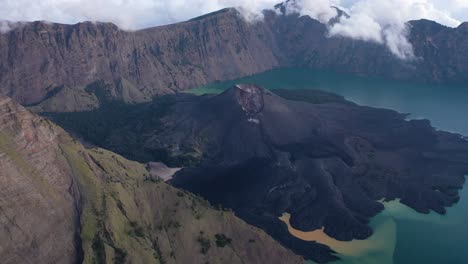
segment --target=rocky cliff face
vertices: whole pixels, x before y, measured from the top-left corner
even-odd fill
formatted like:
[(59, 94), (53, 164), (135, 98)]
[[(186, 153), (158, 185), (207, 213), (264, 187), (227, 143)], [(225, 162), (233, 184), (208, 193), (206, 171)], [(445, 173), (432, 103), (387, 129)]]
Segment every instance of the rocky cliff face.
[(466, 62), (468, 58), (468, 23), (464, 23), (456, 28), (448, 28), (440, 25), (432, 21), (424, 20), (410, 22), (412, 28), (410, 40), (414, 47), (416, 56), (421, 59), (418, 65), (420, 71), (426, 74), (426, 78), (429, 80), (467, 82), (468, 65)]
[(80, 196), (71, 170), (59, 144), (60, 140), (60, 133), (56, 126), (45, 120), (32, 114), (7, 98), (0, 96), (0, 183), (2, 187), (0, 194), (0, 255), (3, 263), (77, 263), (80, 257), (79, 230), (79, 216), (78, 207)]
[(0, 183), (2, 187), (0, 194), (0, 257), (4, 263), (188, 263), (224, 262), (229, 263), (302, 263), (303, 259), (282, 247), (262, 231), (247, 224), (227, 211), (216, 211), (204, 200), (187, 192), (178, 190), (150, 175), (144, 165), (129, 161), (113, 153), (99, 149), (86, 149), (51, 122), (32, 114), (8, 98), (0, 96)]
[[(168, 93), (213, 81), (234, 78), (267, 70), (280, 65), (269, 46), (272, 41), (272, 33), (262, 25), (250, 25), (243, 21), (235, 10), (228, 9), (216, 14), (169, 26), (159, 27), (133, 32), (122, 31), (112, 24), (87, 22), (74, 25), (66, 25), (37, 22), (25, 24), (6, 34), (0, 35), (0, 92), (10, 96), (24, 104), (32, 104), (37, 103), (59, 92), (65, 86), (80, 90), (97, 81), (103, 81), (111, 87), (98, 87), (109, 97), (131, 102), (149, 100), (154, 95)], [(88, 87), (88, 91), (93, 92), (93, 87)]]
[(410, 29), (409, 40), (414, 47), (415, 59), (402, 60), (393, 55), (385, 46), (375, 43), (336, 36), (327, 38), (327, 26), (309, 17), (299, 17), (294, 15), (286, 16), (278, 16), (272, 13), (268, 13), (266, 22), (275, 34), (280, 51), (278, 55), (282, 65), (295, 66), (300, 66), (331, 70), (362, 75), (387, 77), (387, 78), (425, 82), (467, 82), (468, 67), (465, 62), (468, 57), (467, 49), (468, 33), (463, 24), (456, 28), (449, 28), (428, 20), (409, 21), (408, 24)]
[(38, 22), (23, 24), (8, 33), (0, 35), (0, 92), (13, 98), (23, 104), (35, 104), (38, 111), (78, 111), (96, 108), (105, 100), (117, 100), (131, 103), (148, 101), (154, 96), (182, 90), (211, 82), (236, 78), (265, 71), (279, 66), (303, 66), (366, 75), (383, 76), (391, 78), (435, 82), (460, 82), (467, 81), (468, 66), (464, 63), (468, 58), (466, 23), (454, 30), (426, 20), (410, 22), (411, 32), (409, 38), (414, 47), (417, 59), (405, 61), (396, 58), (383, 45), (340, 37), (327, 37), (327, 26), (309, 17), (299, 17), (295, 15), (279, 15), (271, 11), (265, 12), (265, 21), (258, 23), (246, 23), (235, 9), (227, 9), (182, 23), (131, 32), (124, 31), (109, 23), (81, 23), (74, 25), (67, 25)]

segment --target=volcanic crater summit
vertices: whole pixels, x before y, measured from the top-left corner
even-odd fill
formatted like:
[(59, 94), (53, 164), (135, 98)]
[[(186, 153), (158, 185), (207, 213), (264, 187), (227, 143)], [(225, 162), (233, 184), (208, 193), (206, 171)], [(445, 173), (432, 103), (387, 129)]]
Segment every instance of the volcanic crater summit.
[(235, 86), (236, 90), (236, 97), (239, 104), (245, 112), (252, 115), (260, 113), (264, 107), (264, 97), (263, 99), (264, 92), (264, 88), (253, 84), (239, 84)]

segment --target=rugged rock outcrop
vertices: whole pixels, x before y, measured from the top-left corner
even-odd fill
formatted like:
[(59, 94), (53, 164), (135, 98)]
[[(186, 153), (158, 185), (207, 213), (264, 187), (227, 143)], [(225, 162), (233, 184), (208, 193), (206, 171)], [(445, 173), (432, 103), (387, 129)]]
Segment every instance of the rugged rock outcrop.
[[(291, 214), (291, 223), (297, 229), (308, 231), (324, 227), (327, 234), (339, 240), (364, 239), (372, 234), (367, 221), (382, 210), (381, 199), (396, 199), (422, 213), (433, 211), (443, 214), (445, 209), (458, 201), (458, 191), (463, 185), (468, 169), (468, 142), (459, 135), (435, 130), (427, 120), (406, 120), (406, 115), (389, 110), (358, 106), (332, 94), (307, 90), (279, 91), (282, 97), (254, 85), (238, 85), (219, 95), (198, 96), (181, 94), (151, 103), (133, 107), (119, 118), (107, 120), (97, 119), (98, 124), (105, 127), (107, 122), (113, 127), (95, 143), (143, 161), (160, 160), (175, 166), (186, 166), (170, 181), (174, 185), (200, 194), (213, 203), (231, 208), (246, 221), (263, 229), (286, 246), (302, 255), (320, 262), (328, 261), (335, 258), (327, 247), (315, 243), (305, 242), (291, 236), (279, 218), (286, 211)], [(99, 116), (98, 112), (55, 115), (57, 121), (88, 140), (92, 140), (93, 129), (97, 127), (88, 116)]]
[(151, 176), (144, 165), (129, 161), (113, 153), (100, 149), (86, 149), (53, 123), (31, 113), (8, 98), (0, 96), (0, 219), (0, 257), (2, 263), (194, 263), (272, 263), (302, 263), (303, 259), (282, 247), (262, 231), (243, 222), (231, 212), (213, 210), (206, 200), (184, 191), (178, 190)]
[[(411, 30), (409, 38), (414, 47), (417, 59), (404, 61), (397, 58), (382, 45), (348, 38), (327, 36), (327, 26), (309, 17), (300, 17), (296, 15), (279, 15), (272, 11), (265, 11), (265, 22), (247, 23), (235, 9), (225, 9), (186, 22), (131, 32), (121, 30), (112, 24), (86, 22), (73, 25), (54, 24), (42, 22), (20, 24), (10, 32), (0, 35), (0, 93), (8, 95), (23, 104), (39, 105), (37, 111), (81, 111), (95, 108), (107, 100), (117, 100), (130, 103), (148, 101), (155, 96), (182, 90), (215, 81), (231, 79), (262, 72), (276, 67), (299, 66), (333, 70), (343, 72), (427, 82), (468, 82), (468, 66), (465, 62), (468, 58), (468, 34), (465, 23), (456, 28), (448, 28), (431, 21), (422, 20), (409, 22)], [(63, 100), (71, 102), (61, 106)]]
[(0, 193), (0, 255), (3, 263), (76, 263), (80, 258), (81, 246), (79, 240), (79, 215), (78, 208), (80, 197), (76, 182), (59, 145), (59, 131), (57, 127), (44, 119), (34, 115), (8, 98), (0, 96), (0, 183), (2, 187)]

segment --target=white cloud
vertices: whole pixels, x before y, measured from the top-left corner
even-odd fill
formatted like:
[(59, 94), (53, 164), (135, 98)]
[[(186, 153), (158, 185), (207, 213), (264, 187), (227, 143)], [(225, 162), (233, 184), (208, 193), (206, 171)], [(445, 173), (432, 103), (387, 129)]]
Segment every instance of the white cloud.
[(75, 23), (88, 20), (92, 21), (113, 22), (125, 29), (136, 29), (153, 26), (168, 24), (182, 21), (227, 7), (235, 7), (242, 6), (245, 11), (249, 11), (250, 17), (255, 13), (256, 15), (261, 14), (260, 10), (270, 8), (279, 1), (272, 0), (257, 0), (253, 1), (247, 0), (42, 0), (38, 1), (24, 0), (0, 0), (0, 17), (2, 20), (19, 21), (29, 21), (44, 20), (62, 23)]
[(410, 59), (414, 58), (414, 51), (412, 46), (410, 42), (408, 41), (407, 36), (409, 33), (408, 27), (404, 24), (396, 24), (390, 25), (383, 29), (382, 34), (384, 38), (385, 43), (391, 52), (401, 59)]
[[(28, 21), (43, 20), (64, 23), (75, 23), (86, 20), (93, 21), (113, 22), (124, 29), (137, 29), (182, 21), (227, 7), (239, 7), (246, 19), (255, 21), (262, 18), (262, 10), (272, 7), (282, 0), (43, 0), (39, 1), (23, 0), (0, 0), (0, 19), (12, 21)], [(296, 12), (302, 15), (308, 15), (322, 22), (326, 22), (336, 15), (336, 11), (329, 6), (337, 6), (345, 10), (352, 16), (348, 19), (343, 19), (330, 29), (330, 35), (338, 35), (386, 44), (390, 50), (400, 58), (407, 58), (412, 56), (412, 48), (406, 37), (408, 30), (404, 23), (409, 20), (424, 18), (433, 20), (446, 25), (454, 27), (459, 25), (461, 21), (468, 20), (468, 0), (296, 0), (296, 5), (289, 5), (290, 12)], [(0, 33), (8, 31), (12, 25), (5, 22), (0, 22)]]
[[(27, 21), (44, 20), (65, 23), (74, 23), (86, 20), (95, 21), (113, 22), (126, 29), (135, 29), (177, 22), (181, 21), (226, 7), (242, 7), (252, 13), (260, 14), (263, 9), (270, 8), (282, 0), (162, 0), (43, 0), (39, 1), (23, 0), (0, 0), (0, 16), (1, 20), (20, 21)], [(406, 19), (415, 19), (423, 17), (436, 20), (441, 23), (453, 26), (462, 20), (468, 20), (468, 0), (462, 0), (332, 0), (296, 0), (300, 9), (295, 10), (301, 14), (310, 16), (324, 22), (337, 13), (328, 6), (340, 6), (353, 13), (371, 12), (367, 15), (379, 22), (383, 20), (395, 19), (399, 20)]]
[(19, 22), (15, 22), (0, 20), (0, 34), (7, 33), (7, 32), (23, 25), (23, 23)]
[(353, 15), (353, 19), (342, 19), (340, 23), (334, 25), (330, 30), (330, 35), (340, 35), (357, 39), (368, 41), (374, 41), (379, 43), (383, 43), (382, 32), (382, 28), (380, 24), (376, 22), (373, 18), (365, 14), (361, 14), (357, 15)]
[(337, 10), (329, 7), (339, 5), (340, 0), (297, 0), (286, 3), (288, 13), (298, 13), (301, 15), (308, 15), (318, 20), (323, 23), (327, 23), (331, 19), (337, 16)]
[[(329, 30), (331, 36), (337, 35), (385, 44), (391, 52), (401, 59), (409, 59), (414, 57), (413, 52), (413, 48), (407, 39), (409, 29), (406, 22), (410, 20), (414, 20), (423, 18), (434, 20), (445, 25), (455, 27), (459, 25), (460, 21), (451, 15), (454, 10), (468, 5), (458, 0), (449, 1), (451, 5), (444, 5), (440, 2), (429, 0), (367, 0), (341, 1), (327, 0), (328, 4), (321, 0), (319, 6), (325, 8), (332, 5), (338, 6), (347, 12), (351, 16), (348, 18), (343, 17), (340, 22), (332, 26)], [(317, 18), (317, 10), (312, 12), (306, 13), (312, 17)], [(301, 2), (316, 3), (314, 0), (304, 0)], [(300, 11), (303, 15), (305, 9)]]
[(4, 33), (9, 31), (10, 29), (11, 31), (11, 28), (8, 22), (4, 21), (0, 21), (0, 33)]

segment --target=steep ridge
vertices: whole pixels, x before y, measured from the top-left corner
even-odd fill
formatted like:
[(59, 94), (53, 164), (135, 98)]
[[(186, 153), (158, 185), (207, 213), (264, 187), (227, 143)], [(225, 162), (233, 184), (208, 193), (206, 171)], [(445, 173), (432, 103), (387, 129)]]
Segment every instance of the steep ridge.
[[(327, 37), (327, 26), (307, 16), (289, 15), (280, 15), (272, 11), (265, 11), (264, 22), (247, 23), (235, 9), (225, 9), (186, 22), (131, 32), (121, 30), (112, 24), (86, 22), (73, 25), (54, 24), (42, 22), (19, 24), (12, 31), (0, 35), (0, 93), (7, 95), (24, 104), (38, 105), (38, 111), (82, 111), (98, 107), (102, 101), (117, 100), (130, 103), (150, 101), (154, 96), (171, 93), (219, 80), (227, 80), (262, 72), (276, 67), (302, 66), (357, 74), (427, 82), (463, 82), (467, 81), (468, 35), (466, 28), (463, 24), (457, 28), (448, 28), (431, 21), (423, 20), (409, 22), (410, 32), (409, 39), (415, 50), (416, 60), (400, 60), (383, 45), (342, 37)], [(63, 99), (70, 103), (61, 106)]]
[[(433, 211), (441, 214), (459, 200), (458, 192), (465, 181), (464, 177), (468, 172), (468, 142), (459, 135), (435, 130), (427, 120), (406, 120), (406, 115), (389, 110), (358, 106), (338, 96), (307, 90), (281, 91), (282, 97), (255, 85), (237, 85), (219, 95), (196, 96), (185, 94), (170, 96), (164, 100), (137, 106), (124, 111), (129, 114), (108, 121), (96, 120), (100, 126), (112, 125), (112, 129), (100, 136), (97, 143), (130, 157), (144, 161), (163, 161), (176, 167), (185, 167), (170, 181), (174, 186), (186, 189), (206, 197), (210, 202), (231, 208), (246, 221), (263, 229), (287, 247), (304, 256), (322, 262), (334, 259), (330, 249), (321, 245), (302, 241), (291, 236), (278, 217), (286, 212), (291, 214), (291, 224), (297, 229), (308, 231), (324, 228), (326, 234), (339, 240), (364, 239), (372, 234), (367, 221), (383, 209), (381, 199), (401, 199), (402, 203), (422, 213)], [(58, 123), (90, 141), (98, 127), (89, 117), (99, 115), (97, 112), (54, 115)]]
[[(97, 81), (103, 81), (106, 85), (99, 87), (106, 96), (130, 102), (149, 101), (153, 95), (168, 93), (213, 81), (229, 79), (264, 71), (279, 65), (268, 43), (272, 43), (271, 34), (263, 25), (248, 25), (234, 9), (227, 9), (222, 12), (199, 19), (177, 24), (132, 32), (126, 32), (109, 23), (94, 23), (86, 22), (73, 25), (52, 24), (43, 22), (25, 23), (9, 33), (0, 35), (0, 92), (10, 96), (24, 104), (34, 104), (46, 99), (47, 95), (64, 86), (82, 90)], [(88, 87), (87, 91), (94, 92), (92, 87)]]
[(76, 183), (59, 146), (60, 136), (56, 126), (41, 118), (33, 115), (7, 98), (0, 96), (0, 183), (2, 187), (0, 194), (0, 255), (3, 263), (75, 263), (80, 257), (79, 232), (79, 218), (78, 205), (80, 198)]
[(208, 202), (187, 192), (178, 190), (151, 176), (144, 165), (129, 161), (111, 152), (100, 149), (86, 149), (53, 123), (31, 113), (8, 98), (0, 96), (0, 181), (2, 188), (0, 195), (0, 256), (3, 263), (203, 263), (211, 262), (222, 263), (302, 263), (303, 259), (282, 247), (262, 231), (245, 223), (226, 210), (219, 211), (212, 209)]
[(278, 55), (283, 66), (301, 66), (369, 76), (379, 76), (393, 79), (423, 82), (454, 82), (461, 83), (467, 81), (466, 75), (468, 68), (464, 62), (468, 57), (467, 48), (468, 36), (467, 31), (463, 31), (461, 26), (457, 28), (451, 28), (443, 26), (433, 21), (425, 20), (411, 21), (407, 23), (410, 30), (408, 38), (414, 49), (415, 58), (404, 60), (398, 58), (389, 51), (386, 47), (381, 44), (337, 36), (327, 38), (328, 26), (308, 17), (300, 17), (296, 15), (280, 16), (268, 12), (266, 22), (276, 35), (278, 45), (281, 51)]

